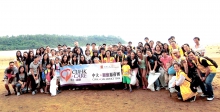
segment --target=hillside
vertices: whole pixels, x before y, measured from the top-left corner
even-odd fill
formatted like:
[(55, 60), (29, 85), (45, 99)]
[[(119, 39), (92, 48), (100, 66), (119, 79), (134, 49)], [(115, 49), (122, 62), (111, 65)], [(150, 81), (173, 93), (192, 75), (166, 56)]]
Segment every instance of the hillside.
[(94, 42), (97, 44), (95, 45), (102, 45), (103, 43), (110, 44), (117, 44), (118, 42), (125, 43), (125, 41), (119, 37), (113, 36), (96, 35), (88, 36), (81, 36), (63, 35), (51, 35), (46, 34), (42, 35), (25, 35), (13, 36), (9, 37), (9, 36), (0, 37), (0, 50), (13, 50), (20, 49), (18, 50), (31, 49), (38, 48), (43, 46), (44, 47), (48, 45), (48, 46), (53, 47), (57, 47), (58, 44), (62, 44), (61, 45), (65, 44), (68, 46), (74, 46), (74, 41), (78, 41), (80, 46), (84, 46), (88, 43), (90, 43), (90, 44)]

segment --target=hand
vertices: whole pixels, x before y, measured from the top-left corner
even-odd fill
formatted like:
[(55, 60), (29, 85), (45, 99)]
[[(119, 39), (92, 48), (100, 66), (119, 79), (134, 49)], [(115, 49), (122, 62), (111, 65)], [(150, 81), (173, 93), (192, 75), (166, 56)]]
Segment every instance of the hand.
[(202, 77), (202, 82), (205, 82), (206, 78), (207, 77)]
[(35, 80), (37, 80), (37, 77), (34, 77)]
[(24, 88), (24, 84), (22, 84), (21, 87), (22, 90)]

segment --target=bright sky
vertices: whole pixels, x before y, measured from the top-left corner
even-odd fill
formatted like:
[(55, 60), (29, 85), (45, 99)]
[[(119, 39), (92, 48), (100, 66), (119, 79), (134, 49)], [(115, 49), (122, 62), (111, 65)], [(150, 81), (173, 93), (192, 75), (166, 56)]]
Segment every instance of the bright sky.
[(143, 40), (146, 36), (155, 41), (159, 40), (166, 42), (169, 37), (173, 35), (177, 38), (178, 43), (182, 44), (187, 42), (193, 44), (193, 39), (196, 35), (201, 38), (201, 43), (206, 44), (215, 43), (219, 43), (220, 40), (212, 40), (220, 37), (220, 0), (146, 0), (0, 0), (0, 36), (10, 35), (31, 34), (48, 34), (91, 35), (112, 35), (119, 36), (128, 41), (132, 41), (136, 43)]

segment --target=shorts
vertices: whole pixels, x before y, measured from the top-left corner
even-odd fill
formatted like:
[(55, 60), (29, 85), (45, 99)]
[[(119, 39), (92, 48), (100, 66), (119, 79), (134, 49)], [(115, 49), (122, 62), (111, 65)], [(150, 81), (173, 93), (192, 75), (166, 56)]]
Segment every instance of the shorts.
[(123, 83), (128, 84), (130, 84), (131, 79), (127, 76), (123, 76)]
[(49, 82), (46, 78), (46, 85), (50, 85), (50, 80)]
[(176, 73), (176, 71), (175, 71), (173, 66), (171, 66), (168, 70), (168, 74), (171, 75), (177, 74)]
[(10, 84), (15, 85), (16, 83), (16, 78), (15, 78), (9, 83), (8, 79), (4, 79), (4, 84)]

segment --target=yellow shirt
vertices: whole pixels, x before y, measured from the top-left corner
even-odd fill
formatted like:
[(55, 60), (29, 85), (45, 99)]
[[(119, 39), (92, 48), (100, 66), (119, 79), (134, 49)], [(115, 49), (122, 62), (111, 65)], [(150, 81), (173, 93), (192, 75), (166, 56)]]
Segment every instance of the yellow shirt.
[(197, 93), (193, 93), (191, 89), (190, 88), (190, 82), (188, 82), (192, 80), (184, 73), (184, 72), (180, 70), (179, 72), (176, 72), (176, 79), (177, 81), (180, 77), (180, 75), (183, 75), (185, 78), (184, 82), (180, 85), (180, 90), (183, 100), (184, 101), (185, 101), (194, 96), (198, 94)]
[[(198, 57), (196, 57), (197, 62), (196, 63), (193, 59), (193, 62), (202, 73), (206, 73), (206, 68), (202, 65), (199, 63), (202, 62), (203, 58), (204, 59), (207, 61), (208, 65), (213, 65), (210, 61), (205, 59), (206, 58), (200, 57), (200, 61)], [(218, 70), (214, 67), (216, 66), (208, 66), (210, 70), (210, 73), (216, 73), (217, 71)], [(199, 61), (201, 62), (198, 62)]]
[[(176, 50), (177, 48), (178, 50), (179, 51), (181, 56), (184, 56), (184, 53), (182, 49), (178, 46), (176, 46)], [(175, 58), (174, 54), (173, 56), (173, 51), (174, 49), (170, 46), (169, 45), (169, 50), (172, 57), (173, 58)]]
[(122, 66), (123, 76), (129, 76), (130, 66), (128, 65), (124, 65)]

